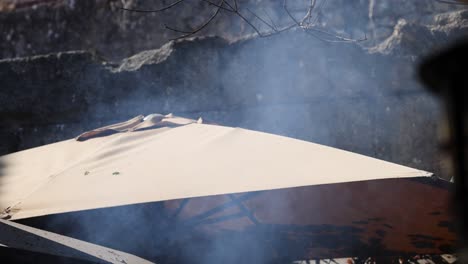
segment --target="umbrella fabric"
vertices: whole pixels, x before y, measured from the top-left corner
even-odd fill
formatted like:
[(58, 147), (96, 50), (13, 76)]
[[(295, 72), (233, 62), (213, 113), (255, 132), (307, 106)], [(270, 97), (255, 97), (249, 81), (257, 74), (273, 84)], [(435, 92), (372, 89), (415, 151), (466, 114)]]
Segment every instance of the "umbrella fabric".
[(450, 200), (450, 183), (428, 177), (411, 178), (373, 180), (297, 187), (223, 195), (216, 195), (88, 210), (42, 216), (17, 220), (22, 223), (111, 247), (156, 261), (169, 259), (175, 263), (269, 263), (285, 263), (300, 259), (334, 258), (356, 256), (404, 256), (420, 254), (453, 253), (456, 236), (448, 204)]
[[(113, 249), (100, 246), (61, 235), (34, 228), (5, 220), (0, 220), (0, 242), (1, 246), (32, 252), (41, 253), (49, 255), (81, 260), (92, 263), (153, 263), (144, 259), (122, 252)], [(49, 258), (47, 259), (58, 261), (59, 259)]]
[(189, 119), (167, 116), (150, 125), (137, 125), (147, 129), (130, 129), (126, 126), (125, 131), (106, 136), (92, 137), (83, 141), (69, 140), (7, 155), (0, 158), (3, 169), (0, 179), (0, 203), (4, 218), (16, 219), (81, 210), (184, 198), (305, 186), (373, 180), (432, 176), (430, 173), (341, 150), (290, 138), (237, 128), (203, 124)]

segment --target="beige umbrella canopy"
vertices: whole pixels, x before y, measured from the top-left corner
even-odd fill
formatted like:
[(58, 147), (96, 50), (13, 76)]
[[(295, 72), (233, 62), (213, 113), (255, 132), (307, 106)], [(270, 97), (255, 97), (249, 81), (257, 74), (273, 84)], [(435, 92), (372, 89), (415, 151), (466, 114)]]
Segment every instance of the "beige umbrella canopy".
[(201, 241), (196, 235), (186, 239), (186, 234), (192, 231), (207, 237), (220, 237), (233, 232), (262, 237), (267, 234), (271, 243), (280, 241), (294, 241), (296, 255), (335, 257), (361, 253), (360, 249), (382, 253), (410, 252), (437, 253), (447, 250), (455, 241), (447, 211), (448, 192), (446, 184), (430, 177), (431, 173), (316, 144), (274, 135), (237, 128), (205, 124), (199, 121), (169, 116), (151, 115), (144, 119), (140, 116), (126, 122), (84, 133), (78, 138), (3, 156), (0, 160), (4, 165), (3, 176), (0, 180), (0, 201), (5, 217), (13, 220), (92, 209), (153, 202), (160, 202), (173, 223), (181, 223), (184, 228), (184, 239), (174, 238), (178, 233), (171, 232), (172, 241)]

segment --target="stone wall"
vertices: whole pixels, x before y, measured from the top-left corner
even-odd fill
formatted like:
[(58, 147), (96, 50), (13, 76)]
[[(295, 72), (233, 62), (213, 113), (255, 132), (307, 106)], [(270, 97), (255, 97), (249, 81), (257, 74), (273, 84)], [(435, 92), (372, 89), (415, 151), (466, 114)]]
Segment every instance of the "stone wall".
[[(38, 6), (0, 13), (0, 57), (13, 58), (0, 60), (0, 135), (2, 139), (0, 154), (5, 154), (74, 137), (83, 131), (127, 119), (140, 114), (169, 113), (196, 118), (200, 116), (207, 120), (221, 124), (269, 132), (324, 144), (410, 166), (435, 172), (440, 175), (441, 167), (437, 150), (437, 122), (440, 114), (438, 102), (423, 89), (415, 77), (419, 60), (432, 51), (466, 34), (468, 27), (468, 12), (456, 7), (433, 3), (421, 9), (422, 2), (400, 5), (379, 3), (372, 8), (372, 17), (367, 9), (372, 1), (360, 0), (349, 6), (340, 0), (324, 8), (318, 24), (355, 36), (367, 31), (375, 34), (372, 40), (355, 43), (330, 43), (296, 30), (264, 38), (246, 37), (251, 30), (234, 17), (224, 16), (200, 35), (216, 35), (224, 37), (203, 37), (167, 42), (173, 35), (163, 28), (166, 21), (173, 21), (176, 13), (146, 14), (124, 13), (116, 7), (121, 1), (88, 0), (76, 1), (55, 0)], [(213, 9), (200, 4), (183, 8), (178, 26), (191, 24), (194, 10), (204, 17)], [(123, 1), (130, 7), (140, 6), (145, 1)], [(270, 4), (272, 14), (277, 9), (268, 1), (258, 1), (258, 5)], [(243, 4), (256, 3), (248, 0), (238, 2)], [(408, 12), (417, 9), (419, 13)]]
[[(437, 151), (437, 124), (439, 109), (437, 101), (422, 88), (415, 77), (415, 70), (420, 58), (433, 48), (447, 43), (449, 39), (465, 32), (466, 23), (443, 27), (423, 26), (407, 22), (397, 27), (389, 39), (370, 49), (351, 43), (327, 43), (296, 30), (268, 38), (248, 38), (234, 42), (215, 37), (207, 37), (169, 42), (158, 49), (144, 51), (117, 63), (108, 62), (92, 52), (82, 51), (63, 52), (15, 59), (0, 60), (0, 78), (2, 90), (0, 98), (2, 124), (0, 132), (3, 142), (0, 153), (4, 154), (73, 137), (86, 130), (124, 120), (140, 114), (169, 113), (195, 118), (200, 116), (215, 123), (269, 132), (324, 144), (402, 164), (439, 173), (440, 167)], [(431, 44), (417, 44), (422, 37)], [(464, 17), (465, 13), (461, 11), (455, 14)]]
[[(146, 9), (153, 9), (169, 5), (173, 0), (154, 1), (150, 0), (4, 0), (0, 5), (0, 58), (22, 57), (74, 50), (92, 50), (101, 54), (108, 60), (119, 60), (145, 50), (159, 48), (171, 39), (182, 35), (166, 29), (165, 25), (182, 30), (189, 30), (201, 24), (213, 14), (214, 7), (203, 1), (186, 1), (172, 9), (157, 13), (139, 13), (123, 11), (119, 7)], [(380, 1), (370, 0), (355, 0), (351, 3), (347, 0), (333, 0), (326, 3), (317, 15), (317, 26), (327, 31), (349, 37), (360, 38), (367, 34), (368, 41), (360, 43), (365, 46), (373, 46), (388, 37), (399, 20), (404, 19), (409, 22), (418, 22), (427, 20), (436, 14), (463, 9), (463, 6), (444, 4), (434, 0), (407, 1), (403, 0)], [(266, 21), (270, 16), (278, 28), (292, 23), (291, 19), (283, 9), (283, 1), (267, 0), (237, 0), (242, 14), (260, 30), (265, 31), (270, 29), (259, 21), (247, 10), (252, 10)], [(234, 14), (223, 11), (210, 25), (196, 35), (199, 36), (218, 36), (232, 40), (255, 32), (252, 28)], [(288, 0), (288, 4), (293, 15), (298, 19), (302, 18), (307, 11), (306, 0)], [(5, 3), (18, 3), (17, 8), (9, 9), (1, 6)]]

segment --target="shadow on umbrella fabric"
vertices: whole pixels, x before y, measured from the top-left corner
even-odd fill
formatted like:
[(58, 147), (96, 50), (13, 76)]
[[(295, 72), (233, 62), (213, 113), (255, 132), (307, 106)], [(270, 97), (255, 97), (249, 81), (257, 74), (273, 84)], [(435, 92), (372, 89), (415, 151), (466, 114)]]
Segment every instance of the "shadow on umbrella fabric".
[[(307, 258), (325, 258), (355, 256), (393, 256), (415, 254), (438, 254), (452, 252), (455, 238), (450, 216), (445, 204), (448, 200), (448, 185), (444, 182), (437, 182), (430, 178), (396, 179), (302, 187), (228, 195), (220, 195), (90, 210), (31, 218), (19, 220), (23, 223), (67, 234), (155, 260), (175, 259), (201, 263), (211, 263), (219, 260), (247, 263), (266, 263), (272, 259), (286, 261)], [(400, 199), (407, 201), (401, 204)]]
[(456, 239), (448, 206), (451, 185), (427, 172), (316, 144), (279, 136), (236, 128), (203, 124), (198, 121), (169, 116), (153, 115), (150, 125), (146, 126), (144, 120), (134, 127), (115, 134), (82, 141), (70, 140), (0, 157), (5, 166), (6, 177), (0, 182), (0, 199), (4, 217), (27, 224), (118, 249), (154, 260), (199, 263), (230, 262), (257, 263), (313, 258), (332, 258), (365, 255), (432, 254), (451, 253)]
[[(152, 263), (141, 258), (122, 252), (67, 237), (5, 220), (0, 220), (0, 244), (5, 247), (12, 248), (15, 253), (17, 250), (23, 254), (30, 254), (35, 259), (25, 259), (25, 263), (33, 261), (39, 264), (39, 260), (48, 261), (60, 261), (64, 263)], [(6, 249), (2, 248), (2, 257), (6, 255)], [(9, 256), (16, 260), (15, 256)]]

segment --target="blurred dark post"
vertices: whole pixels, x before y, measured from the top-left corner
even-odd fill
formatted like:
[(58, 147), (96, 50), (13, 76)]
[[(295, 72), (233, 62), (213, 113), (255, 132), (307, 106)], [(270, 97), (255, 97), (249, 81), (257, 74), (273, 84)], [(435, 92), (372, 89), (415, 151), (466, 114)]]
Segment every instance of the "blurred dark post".
[(420, 67), (420, 77), (429, 90), (437, 94), (442, 101), (445, 107), (446, 121), (445, 127), (447, 132), (441, 143), (443, 152), (450, 158), (451, 172), (454, 177), (455, 187), (453, 208), (455, 212), (458, 227), (457, 231), (459, 236), (459, 251), (461, 263), (468, 263), (468, 182), (467, 178), (468, 174), (467, 168), (468, 162), (468, 66), (468, 39), (459, 42), (455, 45), (427, 59)]

